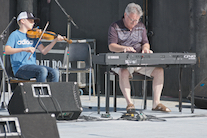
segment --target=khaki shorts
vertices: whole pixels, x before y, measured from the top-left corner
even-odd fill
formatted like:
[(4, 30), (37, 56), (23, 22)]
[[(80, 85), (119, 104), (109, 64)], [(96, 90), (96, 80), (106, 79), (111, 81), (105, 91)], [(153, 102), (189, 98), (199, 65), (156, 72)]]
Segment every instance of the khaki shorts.
[[(133, 76), (134, 71), (135, 72), (145, 75), (149, 77), (151, 77), (151, 74), (155, 68), (156, 67), (131, 67), (127, 68), (130, 74), (130, 78), (134, 77)], [(121, 68), (112, 68), (111, 70), (118, 74), (119, 73), (119, 69)]]

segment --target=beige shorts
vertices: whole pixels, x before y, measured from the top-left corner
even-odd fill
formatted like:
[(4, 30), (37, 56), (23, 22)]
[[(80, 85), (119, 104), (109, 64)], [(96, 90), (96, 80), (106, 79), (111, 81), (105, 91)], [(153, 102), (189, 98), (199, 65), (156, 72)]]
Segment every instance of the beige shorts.
[[(149, 77), (151, 77), (151, 74), (155, 68), (156, 67), (131, 67), (127, 68), (130, 74), (130, 78), (134, 77), (133, 76), (134, 71), (135, 72), (145, 75)], [(118, 74), (119, 73), (119, 69), (121, 68), (112, 68), (111, 70)]]

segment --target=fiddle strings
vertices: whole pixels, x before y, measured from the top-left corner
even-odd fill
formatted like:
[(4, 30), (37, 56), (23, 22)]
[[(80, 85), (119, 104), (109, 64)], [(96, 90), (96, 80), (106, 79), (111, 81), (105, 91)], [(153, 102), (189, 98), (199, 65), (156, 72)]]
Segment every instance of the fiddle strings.
[[(49, 24), (49, 21), (48, 21), (39, 39), (35, 46), (35, 50), (38, 45), (41, 39), (47, 28)], [(30, 56), (28, 59), (28, 61), (31, 57), (32, 55), (32, 52)]]

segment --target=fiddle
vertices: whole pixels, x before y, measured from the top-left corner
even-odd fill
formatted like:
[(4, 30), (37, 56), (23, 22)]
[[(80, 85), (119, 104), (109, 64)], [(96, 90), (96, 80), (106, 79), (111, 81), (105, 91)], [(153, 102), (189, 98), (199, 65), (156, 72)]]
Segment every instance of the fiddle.
[[(30, 38), (40, 38), (41, 36), (42, 35), (42, 39), (51, 40), (55, 39), (57, 36), (57, 34), (51, 31), (46, 31), (45, 30), (43, 36), (42, 33), (43, 33), (43, 31), (41, 29), (33, 28), (32, 30), (28, 30), (27, 32), (27, 36)], [(66, 42), (67, 40), (67, 43), (71, 44), (72, 42), (72, 40), (69, 40), (65, 37), (63, 37)]]

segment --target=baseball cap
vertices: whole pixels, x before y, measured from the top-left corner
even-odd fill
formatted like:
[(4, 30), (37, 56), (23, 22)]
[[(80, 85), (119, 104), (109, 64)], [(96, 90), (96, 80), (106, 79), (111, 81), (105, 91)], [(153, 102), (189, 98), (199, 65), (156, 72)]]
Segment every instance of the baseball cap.
[(34, 19), (35, 22), (39, 22), (41, 20), (39, 18), (35, 18), (32, 13), (30, 13), (25, 11), (23, 12), (22, 12), (18, 15), (17, 20), (18, 21), (22, 19)]

